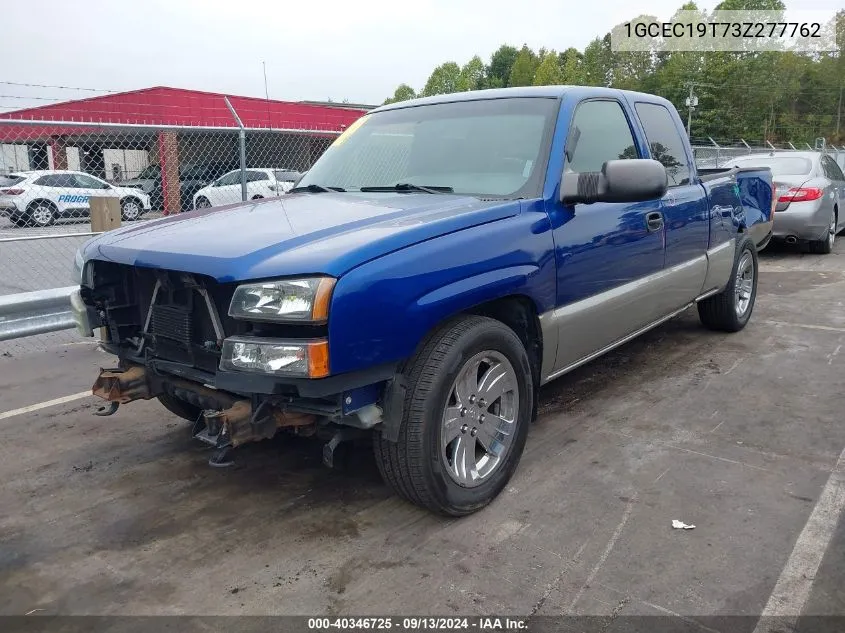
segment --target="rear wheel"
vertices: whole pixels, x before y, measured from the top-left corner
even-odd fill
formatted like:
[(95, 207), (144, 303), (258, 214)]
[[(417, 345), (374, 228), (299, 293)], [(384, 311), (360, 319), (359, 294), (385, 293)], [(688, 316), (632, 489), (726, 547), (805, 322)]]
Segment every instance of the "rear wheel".
[(52, 202), (46, 201), (35, 201), (29, 205), (28, 210), (29, 217), (27, 219), (27, 224), (42, 227), (46, 227), (54, 224), (56, 220), (57, 208)]
[(698, 302), (699, 317), (703, 325), (711, 329), (732, 332), (736, 332), (744, 328), (750, 318), (756, 298), (758, 274), (758, 259), (755, 245), (749, 237), (743, 237), (737, 247), (734, 264), (730, 280), (726, 288), (720, 293)]
[(195, 208), (199, 209), (208, 208), (212, 206), (210, 202), (207, 198), (201, 196), (197, 198), (195, 204)]
[(821, 254), (828, 254), (832, 252), (833, 247), (837, 230), (837, 216), (835, 208), (831, 214), (830, 220), (827, 233), (821, 240), (812, 241), (808, 243), (810, 253)]
[(165, 408), (172, 413), (192, 423), (198, 420), (202, 412), (201, 408), (174, 397), (168, 394), (161, 394), (157, 398)]
[(501, 322), (481, 316), (465, 316), (444, 325), (430, 336), (406, 367), (405, 373), (408, 383), (398, 440), (395, 444), (377, 432), (374, 437), (375, 456), (381, 473), (387, 483), (405, 499), (439, 513), (454, 516), (466, 515), (483, 507), (495, 498), (508, 482), (516, 468), (524, 448), (531, 416), (534, 396), (528, 355), (516, 334)]

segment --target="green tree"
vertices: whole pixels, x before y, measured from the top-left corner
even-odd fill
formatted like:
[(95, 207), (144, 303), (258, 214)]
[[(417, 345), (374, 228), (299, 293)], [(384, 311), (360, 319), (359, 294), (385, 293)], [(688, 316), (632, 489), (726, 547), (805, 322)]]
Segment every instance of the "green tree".
[(490, 63), (487, 69), (487, 83), (489, 87), (503, 87), (507, 85), (509, 80), (512, 68), (519, 52), (515, 47), (508, 45), (503, 45), (492, 54)]
[(561, 72), (561, 83), (571, 85), (580, 85), (584, 83), (584, 78), (583, 55), (576, 49), (571, 47), (559, 54), (558, 62)]
[(508, 83), (508, 86), (528, 86), (532, 85), (537, 66), (536, 54), (525, 44), (520, 51), (512, 67)]
[(477, 90), (485, 87), (485, 81), (486, 69), (484, 63), (480, 57), (476, 55), (472, 58), (461, 68), (458, 83), (458, 91), (464, 91)]
[(585, 85), (596, 86), (609, 86), (612, 78), (612, 53), (610, 49), (610, 39), (609, 34), (602, 38), (595, 38), (585, 49), (583, 55), (583, 76)]
[(394, 103), (404, 101), (415, 98), (417, 96), (413, 88), (408, 85), (409, 84), (401, 83), (396, 89), (393, 96), (385, 100), (384, 104)]
[(564, 83), (561, 69), (559, 65), (559, 59), (557, 54), (553, 51), (545, 54), (541, 59), (534, 76), (533, 85), (537, 86), (552, 85), (559, 85)]
[(446, 62), (435, 68), (426, 83), (420, 96), (431, 96), (441, 94), (447, 94), (459, 91), (459, 82), (461, 70), (457, 63), (453, 62)]

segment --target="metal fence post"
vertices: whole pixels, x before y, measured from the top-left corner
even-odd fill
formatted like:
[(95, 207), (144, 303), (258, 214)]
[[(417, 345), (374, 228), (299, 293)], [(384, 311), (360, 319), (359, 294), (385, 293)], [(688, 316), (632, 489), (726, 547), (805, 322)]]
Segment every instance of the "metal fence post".
[(227, 97), (224, 97), (225, 102), (233, 117), (239, 127), (238, 137), (239, 141), (240, 167), (241, 177), (241, 191), (242, 201), (247, 201), (246, 159), (246, 134), (244, 126), (240, 118)]

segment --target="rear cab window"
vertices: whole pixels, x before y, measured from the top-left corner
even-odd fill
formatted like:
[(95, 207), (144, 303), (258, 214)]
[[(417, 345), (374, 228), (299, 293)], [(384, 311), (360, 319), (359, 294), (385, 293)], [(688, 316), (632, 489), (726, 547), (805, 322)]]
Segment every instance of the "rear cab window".
[(681, 137), (672, 115), (666, 107), (660, 104), (644, 102), (639, 102), (634, 106), (645, 133), (652, 159), (659, 161), (666, 169), (669, 187), (687, 185), (691, 183), (692, 174), (683, 139)]

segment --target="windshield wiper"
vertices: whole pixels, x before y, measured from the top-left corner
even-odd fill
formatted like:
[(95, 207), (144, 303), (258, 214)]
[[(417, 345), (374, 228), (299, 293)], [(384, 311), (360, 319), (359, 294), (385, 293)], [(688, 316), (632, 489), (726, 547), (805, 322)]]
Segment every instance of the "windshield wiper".
[(388, 192), (392, 191), (401, 192), (423, 192), (431, 194), (454, 193), (454, 188), (446, 186), (422, 186), (409, 183), (400, 183), (393, 186), (366, 186), (360, 187), (360, 192)]
[(306, 192), (315, 193), (329, 192), (333, 191), (338, 192), (345, 192), (346, 190), (341, 187), (327, 187), (316, 184), (309, 184), (309, 185), (294, 187), (288, 193)]

